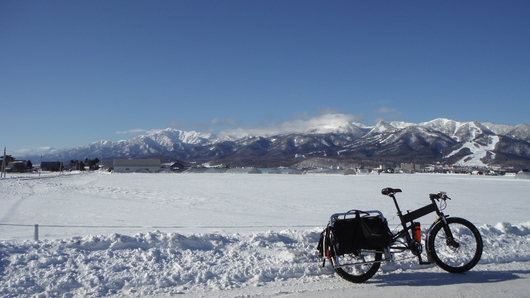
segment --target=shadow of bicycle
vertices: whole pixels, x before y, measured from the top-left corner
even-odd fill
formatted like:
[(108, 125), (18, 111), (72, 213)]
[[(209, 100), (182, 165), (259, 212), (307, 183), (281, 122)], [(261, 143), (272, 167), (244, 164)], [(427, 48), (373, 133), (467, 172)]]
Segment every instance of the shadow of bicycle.
[(511, 271), (471, 271), (461, 274), (457, 274), (442, 272), (410, 272), (382, 274), (377, 275), (370, 281), (377, 286), (439, 286), (472, 283), (470, 284), (491, 283), (501, 282), (523, 278), (519, 275), (530, 274), (530, 270), (515, 270)]

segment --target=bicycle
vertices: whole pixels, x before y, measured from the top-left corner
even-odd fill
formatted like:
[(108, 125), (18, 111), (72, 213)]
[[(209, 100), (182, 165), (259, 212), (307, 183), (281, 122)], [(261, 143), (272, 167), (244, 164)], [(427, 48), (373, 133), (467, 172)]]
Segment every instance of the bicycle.
[[(480, 260), (483, 249), (482, 238), (479, 231), (472, 223), (465, 219), (457, 217), (450, 217), (442, 212), (446, 208), (449, 198), (445, 192), (429, 195), (431, 203), (416, 210), (403, 214), (398, 204), (395, 194), (402, 192), (401, 189), (384, 188), (381, 192), (393, 199), (401, 225), (401, 229), (394, 233), (390, 231), (387, 221), (381, 212), (377, 210), (367, 211), (353, 210), (343, 213), (336, 213), (331, 216), (327, 228), (323, 231), (317, 248), (325, 266), (326, 260), (330, 260), (332, 266), (338, 275), (348, 281), (356, 283), (361, 283), (373, 277), (378, 270), (382, 262), (393, 261), (393, 254), (409, 250), (413, 255), (418, 257), (419, 264), (425, 265), (434, 263), (444, 270), (453, 273), (463, 273), (473, 268)], [(426, 249), (427, 260), (423, 260), (422, 255), (423, 247), (422, 242), (421, 224), (415, 220), (433, 212), (437, 214), (437, 218), (427, 231), (424, 242)]]

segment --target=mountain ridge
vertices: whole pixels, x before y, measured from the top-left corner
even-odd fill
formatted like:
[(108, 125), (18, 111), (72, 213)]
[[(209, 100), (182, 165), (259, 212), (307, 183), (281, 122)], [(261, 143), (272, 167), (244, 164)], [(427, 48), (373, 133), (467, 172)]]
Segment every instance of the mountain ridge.
[(345, 122), (320, 125), (298, 132), (269, 135), (247, 135), (243, 137), (237, 137), (192, 131), (185, 131), (169, 128), (153, 133), (115, 142), (97, 141), (84, 146), (63, 150), (57, 150), (46, 154), (46, 159), (68, 161), (74, 159), (83, 160), (87, 158), (132, 158), (165, 157), (187, 163), (196, 162), (222, 163), (234, 166), (288, 166), (298, 163), (300, 158), (322, 157), (369, 163), (383, 162), (398, 163), (402, 162), (419, 163), (442, 163), (473, 167), (496, 166), (530, 167), (530, 125), (524, 123), (513, 126), (488, 122), (464, 122), (443, 118), (440, 118), (418, 124), (399, 121), (382, 121), (371, 127), (356, 122)]

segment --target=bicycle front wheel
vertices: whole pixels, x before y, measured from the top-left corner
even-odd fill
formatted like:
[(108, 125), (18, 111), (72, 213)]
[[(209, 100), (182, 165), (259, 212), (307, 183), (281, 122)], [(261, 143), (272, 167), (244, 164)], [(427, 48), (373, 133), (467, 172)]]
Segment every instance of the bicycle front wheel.
[(333, 263), (334, 269), (339, 276), (348, 281), (356, 283), (361, 283), (371, 278), (378, 270), (380, 266), (382, 258), (381, 248), (377, 250), (362, 250), (355, 254), (346, 254), (334, 257)]
[[(465, 272), (473, 268), (479, 261), (481, 257), (483, 249), (483, 245), (482, 238), (477, 228), (470, 222), (462, 218), (452, 218), (447, 218), (447, 226), (441, 221), (434, 225), (429, 235), (428, 245), (428, 249), (435, 263), (441, 268), (452, 273), (460, 273)], [(448, 235), (450, 230), (452, 237)], [(446, 234), (446, 226), (448, 230)]]

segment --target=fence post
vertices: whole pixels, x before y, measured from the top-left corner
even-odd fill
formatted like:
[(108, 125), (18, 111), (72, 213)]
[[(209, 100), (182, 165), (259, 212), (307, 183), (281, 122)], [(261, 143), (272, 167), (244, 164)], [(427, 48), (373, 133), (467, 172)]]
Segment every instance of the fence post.
[(38, 241), (39, 236), (38, 233), (39, 235), (38, 226), (40, 225), (36, 224), (34, 226), (34, 240), (37, 241)]

